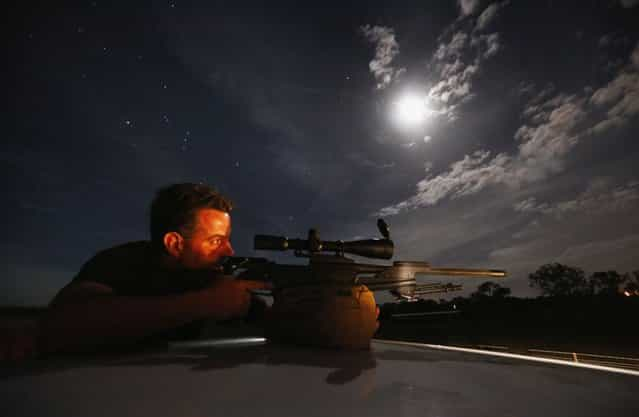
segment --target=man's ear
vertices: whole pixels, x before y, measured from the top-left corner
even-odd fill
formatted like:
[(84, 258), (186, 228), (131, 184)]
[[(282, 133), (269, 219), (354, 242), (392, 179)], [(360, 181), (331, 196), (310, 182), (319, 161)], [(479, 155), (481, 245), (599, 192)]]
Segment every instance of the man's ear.
[(183, 237), (177, 232), (169, 232), (164, 235), (163, 241), (165, 248), (170, 255), (177, 258), (181, 255), (183, 249), (184, 241)]

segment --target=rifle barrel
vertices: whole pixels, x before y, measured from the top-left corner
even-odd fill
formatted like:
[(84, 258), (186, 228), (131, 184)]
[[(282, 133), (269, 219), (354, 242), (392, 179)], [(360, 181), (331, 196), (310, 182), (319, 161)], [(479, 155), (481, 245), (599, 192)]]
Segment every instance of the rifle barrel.
[(421, 274), (431, 275), (454, 276), (483, 277), (501, 278), (506, 276), (506, 272), (504, 270), (482, 269), (449, 268), (434, 268), (430, 268), (421, 270), (416, 273)]

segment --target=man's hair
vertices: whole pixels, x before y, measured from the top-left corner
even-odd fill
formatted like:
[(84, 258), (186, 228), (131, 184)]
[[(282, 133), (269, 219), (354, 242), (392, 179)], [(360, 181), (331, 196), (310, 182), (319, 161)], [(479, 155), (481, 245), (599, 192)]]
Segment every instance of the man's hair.
[(232, 210), (233, 202), (206, 184), (182, 183), (167, 186), (158, 190), (151, 204), (150, 213), (150, 224), (151, 242), (156, 249), (164, 249), (163, 239), (165, 234), (173, 231), (178, 232), (188, 238), (194, 231), (196, 219), (196, 212), (201, 209), (214, 209), (228, 213)]

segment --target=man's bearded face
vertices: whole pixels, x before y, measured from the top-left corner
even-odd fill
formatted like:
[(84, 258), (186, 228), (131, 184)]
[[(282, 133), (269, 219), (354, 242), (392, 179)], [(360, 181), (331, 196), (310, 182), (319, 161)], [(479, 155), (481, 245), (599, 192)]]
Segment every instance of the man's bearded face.
[(218, 264), (221, 258), (225, 256), (234, 256), (234, 251), (230, 243), (231, 227), (231, 219), (229, 214), (225, 212), (213, 209), (201, 209), (196, 212), (196, 220), (193, 233), (189, 236), (184, 238), (182, 250), (178, 259), (180, 263), (184, 268), (191, 269), (214, 269)]

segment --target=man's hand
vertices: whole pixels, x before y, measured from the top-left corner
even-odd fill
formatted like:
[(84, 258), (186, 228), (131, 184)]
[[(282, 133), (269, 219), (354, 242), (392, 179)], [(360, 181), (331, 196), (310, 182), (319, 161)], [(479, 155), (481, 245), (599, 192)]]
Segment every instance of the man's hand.
[(220, 320), (243, 317), (247, 316), (252, 300), (251, 290), (258, 289), (270, 289), (270, 284), (260, 281), (243, 280), (228, 278), (221, 278), (211, 286), (206, 288), (200, 292), (201, 298), (201, 304), (205, 315)]

